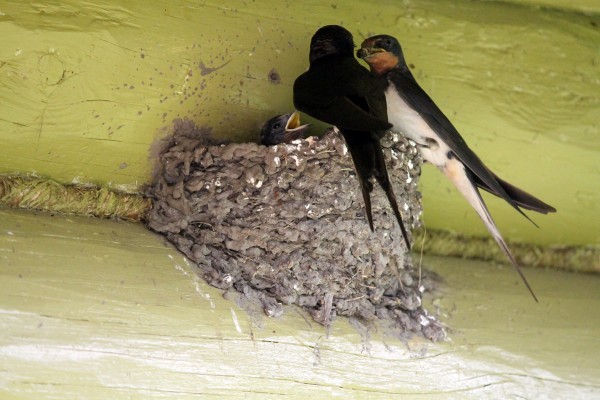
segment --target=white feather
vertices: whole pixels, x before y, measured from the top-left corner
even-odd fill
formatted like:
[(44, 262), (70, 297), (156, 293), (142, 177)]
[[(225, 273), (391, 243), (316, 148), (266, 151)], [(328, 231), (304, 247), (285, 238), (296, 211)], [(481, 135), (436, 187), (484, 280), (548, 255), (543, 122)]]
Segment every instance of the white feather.
[[(442, 169), (448, 159), (447, 155), (450, 149), (438, 136), (421, 116), (404, 101), (398, 94), (392, 83), (385, 92), (386, 98), (388, 119), (390, 123), (394, 125), (393, 130), (399, 132), (417, 143), (424, 159), (439, 168)], [(438, 145), (431, 146), (431, 139), (438, 143)]]

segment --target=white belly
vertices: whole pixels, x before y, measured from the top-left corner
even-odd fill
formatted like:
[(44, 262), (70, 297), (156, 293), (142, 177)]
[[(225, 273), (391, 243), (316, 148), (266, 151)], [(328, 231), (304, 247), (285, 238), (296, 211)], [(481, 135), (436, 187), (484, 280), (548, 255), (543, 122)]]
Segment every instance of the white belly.
[[(415, 111), (397, 94), (396, 90), (389, 87), (385, 92), (387, 107), (388, 120), (393, 126), (393, 130), (409, 138), (418, 144), (422, 155), (425, 160), (440, 168), (442, 168), (448, 160), (447, 155), (450, 150), (448, 146), (440, 140), (438, 136), (420, 115)], [(437, 147), (432, 141), (437, 142)]]

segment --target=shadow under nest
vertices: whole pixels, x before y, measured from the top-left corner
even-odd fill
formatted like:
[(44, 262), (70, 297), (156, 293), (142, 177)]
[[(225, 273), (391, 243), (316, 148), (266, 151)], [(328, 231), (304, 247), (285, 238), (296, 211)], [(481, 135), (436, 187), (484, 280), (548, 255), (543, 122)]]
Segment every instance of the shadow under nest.
[[(163, 235), (199, 267), (208, 283), (224, 290), (237, 292), (244, 301), (259, 302), (267, 316), (281, 316), (285, 305), (295, 304), (306, 310), (318, 322), (328, 326), (335, 315), (350, 317), (370, 327), (383, 327), (387, 333), (403, 339), (417, 332), (432, 340), (438, 340), (446, 336), (442, 326), (421, 307), (421, 292), (432, 289), (431, 279), (421, 279), (418, 271), (414, 269), (400, 230), (382, 190), (376, 186), (372, 194), (372, 202), (375, 233), (369, 229), (353, 164), (342, 137), (333, 131), (327, 132), (321, 139), (313, 138), (267, 147), (253, 143), (211, 144), (209, 132), (188, 122), (176, 123), (173, 135), (166, 140), (158, 158), (158, 167), (153, 182), (145, 192), (154, 201), (146, 223), (151, 229)], [(389, 133), (382, 140), (390, 177), (408, 230), (419, 225), (421, 206), (417, 184), (421, 163), (416, 146), (400, 135)]]

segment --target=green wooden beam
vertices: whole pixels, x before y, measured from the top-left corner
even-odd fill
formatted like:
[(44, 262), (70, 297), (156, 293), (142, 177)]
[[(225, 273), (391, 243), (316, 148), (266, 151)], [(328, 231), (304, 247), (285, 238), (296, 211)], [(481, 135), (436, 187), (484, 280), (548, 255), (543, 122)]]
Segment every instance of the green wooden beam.
[(450, 327), (450, 341), (435, 344), (416, 338), (404, 343), (387, 333), (368, 332), (344, 318), (335, 318), (329, 333), (295, 308), (286, 308), (283, 317), (270, 320), (260, 312), (248, 313), (198, 277), (196, 268), (158, 236), (133, 223), (0, 209), (0, 397), (24, 399), (56, 398), (117, 399), (144, 398), (181, 399), (202, 398), (297, 399), (334, 397), (364, 399), (414, 398), (418, 399), (545, 398), (594, 398), (600, 395), (598, 368), (600, 323), (600, 277), (526, 268), (525, 272), (541, 301), (535, 304), (512, 268), (456, 259), (426, 257), (421, 264), (436, 271), (444, 280), (434, 298), (427, 296), (427, 309)]

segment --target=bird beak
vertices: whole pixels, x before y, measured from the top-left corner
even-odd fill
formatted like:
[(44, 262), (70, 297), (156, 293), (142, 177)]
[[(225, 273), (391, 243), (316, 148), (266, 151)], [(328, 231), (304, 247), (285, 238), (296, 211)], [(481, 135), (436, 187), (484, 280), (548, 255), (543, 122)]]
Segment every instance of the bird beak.
[(305, 128), (309, 126), (309, 124), (301, 125), (300, 124), (300, 113), (296, 111), (294, 111), (290, 117), (285, 127), (286, 131), (300, 130)]
[(385, 52), (386, 50), (382, 48), (377, 47), (373, 47), (371, 44), (367, 44), (363, 43), (362, 47), (357, 51), (357, 57), (361, 59), (364, 59), (369, 58), (375, 55), (375, 54)]

